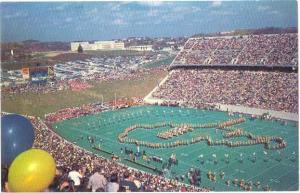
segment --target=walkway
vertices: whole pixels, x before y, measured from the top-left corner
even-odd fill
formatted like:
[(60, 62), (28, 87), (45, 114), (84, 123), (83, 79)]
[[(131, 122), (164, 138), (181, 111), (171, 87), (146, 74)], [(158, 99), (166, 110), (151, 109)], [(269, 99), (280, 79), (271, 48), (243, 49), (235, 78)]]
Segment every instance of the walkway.
[(232, 105), (216, 104), (217, 109), (221, 110), (222, 111), (229, 111), (242, 113), (247, 114), (257, 115), (261, 115), (265, 113), (267, 113), (272, 117), (288, 120), (294, 121), (298, 122), (299, 119), (298, 114), (294, 113), (290, 113), (281, 111), (277, 111), (265, 109), (253, 108), (242, 106), (236, 105)]
[[(267, 113), (272, 117), (287, 120), (294, 121), (298, 122), (299, 118), (298, 114), (296, 113), (292, 113), (280, 111), (276, 111), (267, 109), (263, 109), (247, 107), (239, 105), (233, 105), (217, 104), (213, 104), (217, 110), (223, 111), (227, 111), (236, 112), (244, 114), (258, 115), (259, 116)], [(176, 102), (174, 101), (163, 99), (158, 99), (153, 97), (152, 94), (155, 90), (156, 92), (157, 86), (153, 91), (148, 94), (144, 99), (144, 102), (150, 104), (161, 104), (164, 102)], [(180, 104), (182, 104), (184, 102), (182, 101), (176, 101)], [(160, 85), (164, 83), (162, 82), (161, 82)]]

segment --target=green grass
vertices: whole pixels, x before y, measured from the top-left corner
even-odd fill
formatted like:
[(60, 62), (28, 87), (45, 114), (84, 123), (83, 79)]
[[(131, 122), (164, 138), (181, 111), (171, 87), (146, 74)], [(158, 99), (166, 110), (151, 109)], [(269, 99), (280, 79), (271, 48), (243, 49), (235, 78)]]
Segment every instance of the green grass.
[(142, 66), (146, 68), (151, 68), (158, 67), (162, 65), (167, 65), (167, 66), (171, 64), (171, 63), (175, 57), (176, 56), (169, 56), (169, 57), (156, 61), (147, 63)]
[(109, 101), (114, 100), (115, 93), (117, 94), (117, 98), (132, 97), (143, 97), (147, 95), (156, 85), (159, 80), (166, 76), (167, 72), (163, 72), (161, 73), (149, 74), (141, 78), (130, 80), (116, 80), (111, 82), (107, 82), (99, 83), (95, 82), (93, 83), (94, 87), (85, 90), (80, 92), (72, 91), (68, 90), (60, 91), (55, 92), (55, 93), (37, 94), (30, 92), (22, 94), (16, 94), (9, 98), (6, 93), (2, 93), (5, 97), (1, 99), (2, 111), (31, 115), (43, 117), (45, 113), (54, 112), (60, 109), (68, 107), (80, 106), (80, 105), (93, 102), (101, 101), (103, 95), (105, 101)]

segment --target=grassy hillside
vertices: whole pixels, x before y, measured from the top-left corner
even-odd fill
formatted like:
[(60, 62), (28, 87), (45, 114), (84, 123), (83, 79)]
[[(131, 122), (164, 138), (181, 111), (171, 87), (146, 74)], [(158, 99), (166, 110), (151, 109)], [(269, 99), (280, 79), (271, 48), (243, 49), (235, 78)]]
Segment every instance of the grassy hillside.
[(11, 97), (7, 97), (4, 92), (1, 94), (5, 96), (1, 101), (2, 111), (38, 116), (44, 117), (44, 114), (56, 111), (63, 108), (70, 107), (79, 106), (83, 104), (99, 101), (101, 101), (103, 95), (105, 101), (110, 101), (114, 99), (114, 94), (117, 93), (117, 98), (130, 97), (143, 97), (151, 91), (156, 85), (159, 80), (166, 76), (167, 72), (162, 72), (158, 74), (150, 74), (143, 77), (143, 78), (131, 80), (116, 81), (99, 83), (95, 82), (94, 87), (85, 90), (81, 92), (71, 91), (69, 90), (59, 91), (55, 93), (39, 94), (30, 93), (22, 94), (16, 94)]
[(171, 56), (160, 60), (148, 63), (142, 66), (146, 68), (151, 68), (158, 67), (162, 65), (164, 65), (169, 66), (175, 57), (176, 56)]

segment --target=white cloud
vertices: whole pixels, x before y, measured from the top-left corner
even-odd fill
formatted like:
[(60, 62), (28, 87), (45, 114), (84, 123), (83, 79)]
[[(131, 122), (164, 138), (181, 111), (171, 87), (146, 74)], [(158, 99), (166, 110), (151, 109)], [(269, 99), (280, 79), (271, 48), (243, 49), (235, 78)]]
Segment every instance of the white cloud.
[(158, 10), (153, 10), (151, 9), (147, 14), (147, 16), (152, 17), (158, 16), (159, 12)]
[(50, 10), (57, 11), (64, 11), (66, 6), (65, 4), (60, 4), (62, 5), (55, 6), (54, 8), (50, 8)]
[(220, 1), (213, 1), (212, 4), (213, 7), (217, 7), (221, 6), (222, 2)]
[(15, 12), (15, 13), (4, 15), (4, 18), (9, 19), (14, 18), (23, 17), (27, 16), (27, 13), (19, 12)]
[(202, 11), (202, 9), (198, 7), (191, 7), (190, 12), (195, 13), (193, 12), (198, 12)]
[(164, 15), (161, 17), (164, 22), (168, 22), (179, 21), (183, 19), (184, 19), (184, 15), (182, 14), (171, 13)]
[(157, 25), (162, 23), (162, 20), (160, 19), (156, 19), (155, 21), (154, 19), (154, 24)]
[(59, 20), (55, 20), (51, 23), (55, 26), (61, 25), (61, 22), (57, 21)]
[(181, 14), (190, 10), (188, 7), (184, 7), (180, 6), (181, 7), (175, 7), (173, 10), (173, 12), (180, 13), (181, 13)]
[(119, 4), (113, 4), (110, 9), (112, 11), (120, 11), (120, 9), (121, 5)]
[(115, 25), (126, 25), (127, 23), (127, 22), (120, 18), (118, 18), (114, 20), (113, 23)]
[(217, 10), (219, 11), (214, 10), (210, 12), (212, 13), (211, 14), (224, 16), (233, 15), (235, 14), (233, 12), (225, 11), (221, 11)]
[(77, 31), (81, 31), (83, 29), (81, 25), (79, 25), (75, 27), (76, 32)]
[(276, 10), (273, 10), (269, 13), (276, 14), (280, 14), (280, 12)]
[(257, 10), (258, 9), (260, 11), (265, 11), (270, 9), (270, 7), (268, 6), (258, 6)]
[(150, 0), (146, 1), (141, 1), (137, 3), (143, 4), (149, 6), (154, 6), (154, 7), (163, 5), (164, 2), (159, 0)]
[(193, 6), (189, 6), (183, 7), (185, 6), (178, 6), (180, 7), (175, 7), (172, 11), (179, 14), (186, 14), (193, 13), (201, 11), (201, 8)]
[(258, 6), (257, 10), (260, 11), (266, 12), (272, 14), (279, 14), (281, 13), (277, 10), (272, 10), (270, 6)]
[(134, 23), (137, 25), (145, 25), (147, 23), (142, 21), (138, 21)]
[(54, 8), (56, 9), (54, 10), (64, 10), (64, 6), (58, 6)]
[(65, 19), (65, 22), (69, 23), (70, 22), (73, 20), (71, 17), (69, 17)]
[(62, 12), (67, 11), (68, 5), (69, 4), (65, 3), (60, 2), (59, 4), (54, 6), (53, 4), (53, 6), (49, 6), (48, 10), (51, 12)]
[(98, 13), (98, 9), (96, 8), (92, 8), (94, 9), (88, 10), (87, 9), (86, 14), (90, 15), (94, 15), (94, 14)]
[(105, 6), (107, 9), (108, 10), (114, 11), (118, 12), (116, 11), (121, 11), (123, 7), (127, 5), (128, 4), (132, 3), (132, 1), (119, 1), (115, 2), (111, 2), (104, 5), (107, 5)]

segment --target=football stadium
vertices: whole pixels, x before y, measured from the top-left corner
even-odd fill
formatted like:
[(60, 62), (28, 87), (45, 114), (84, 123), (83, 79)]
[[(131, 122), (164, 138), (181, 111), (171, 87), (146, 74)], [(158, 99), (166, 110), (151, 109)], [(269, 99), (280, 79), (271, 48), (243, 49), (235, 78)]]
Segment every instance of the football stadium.
[[(99, 51), (98, 56), (86, 54), (80, 44), (81, 50), (76, 53), (77, 48), (62, 53), (54, 66), (45, 66), (23, 67), (17, 73), (10, 71), (8, 76), (25, 76), (28, 83), (17, 85), (2, 86), (2, 104), (5, 108), (1, 113), (1, 144), (2, 192), (37, 192), (41, 191), (58, 192), (105, 192), (154, 192), (243, 191), (299, 191), (298, 70), (298, 32), (286, 29), (276, 33), (257, 30), (244, 32), (222, 32), (189, 36), (182, 44), (182, 48), (172, 50), (172, 54), (152, 50), (149, 55), (142, 53), (126, 55), (128, 51), (116, 50), (124, 55), (107, 55), (111, 50)], [(155, 64), (170, 60), (167, 65)], [(117, 25), (125, 25), (119, 19)], [(145, 69), (150, 63), (151, 69)], [(137, 42), (142, 42), (140, 37)], [(96, 48), (92, 52), (98, 52)]]
[[(258, 39), (287, 42), (296, 42), (296, 34), (284, 34), (274, 36), (264, 35), (242, 37), (239, 41), (234, 37), (225, 37), (190, 39), (186, 43), (183, 51), (179, 53), (170, 66), (178, 66), (170, 70), (167, 80), (152, 92), (152, 101), (156, 98), (164, 101), (161, 105), (145, 106), (134, 106), (118, 110), (111, 110), (91, 115), (59, 121), (53, 124), (53, 130), (68, 141), (92, 153), (108, 159), (114, 159), (118, 162), (130, 167), (184, 183), (207, 188), (211, 190), (222, 191), (259, 190), (297, 190), (298, 180), (288, 180), (298, 178), (298, 129), (298, 123), (293, 120), (292, 112), (297, 112), (297, 71), (293, 68), (296, 57), (278, 64), (270, 58), (264, 58), (268, 63), (257, 65), (264, 59), (249, 55), (249, 62), (245, 59), (240, 61), (235, 56), (247, 54), (233, 48), (238, 47), (246, 41), (257, 42), (251, 39)], [(270, 119), (265, 116), (255, 116), (255, 110), (250, 114), (217, 111), (207, 105), (220, 104), (224, 104), (237, 104), (245, 106), (259, 108), (264, 107), (285, 112), (278, 115), (279, 120)], [(207, 54), (202, 60), (193, 58), (192, 52), (202, 53), (200, 48), (205, 49)], [(232, 45), (234, 56), (229, 48), (225, 51), (219, 45), (227, 46)], [(212, 54), (208, 51), (219, 53), (206, 64), (205, 63)], [(270, 95), (276, 87), (281, 88), (283, 92)], [(207, 45), (218, 45), (217, 47), (201, 48)], [(244, 94), (238, 88), (247, 88)], [(238, 65), (228, 61), (239, 61)], [(284, 98), (288, 99), (283, 103), (279, 102)], [(280, 49), (293, 49), (287, 46)], [(275, 43), (270, 45), (276, 50)], [(251, 49), (245, 46), (243, 50)], [(263, 49), (256, 52), (263, 53)], [(239, 97), (239, 93), (246, 98)], [(293, 51), (298, 50), (295, 46)], [(188, 67), (193, 64), (193, 68)]]

